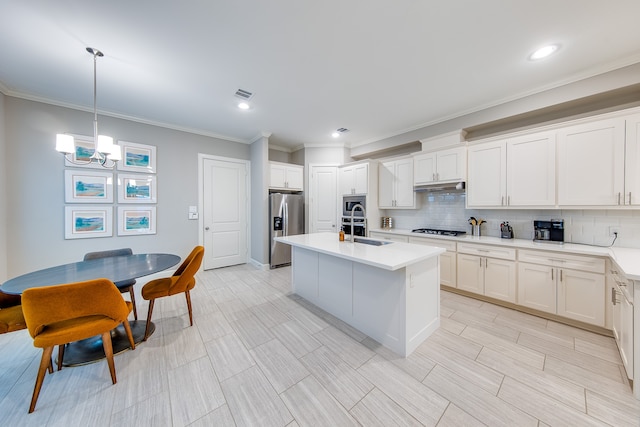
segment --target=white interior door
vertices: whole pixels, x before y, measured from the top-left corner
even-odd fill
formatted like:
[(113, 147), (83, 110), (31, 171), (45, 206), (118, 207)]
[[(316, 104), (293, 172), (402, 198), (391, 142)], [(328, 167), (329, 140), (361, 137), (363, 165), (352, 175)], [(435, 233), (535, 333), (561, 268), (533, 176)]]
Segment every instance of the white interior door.
[(203, 261), (204, 269), (209, 269), (245, 263), (247, 262), (247, 232), (248, 224), (247, 215), (248, 209), (247, 176), (248, 165), (245, 161), (222, 160), (203, 158), (203, 217), (205, 257)]
[(337, 204), (338, 200), (337, 185), (337, 167), (333, 166), (311, 166), (311, 178), (310, 182), (311, 198), (310, 202), (311, 224), (311, 232), (337, 232), (337, 221), (338, 213)]

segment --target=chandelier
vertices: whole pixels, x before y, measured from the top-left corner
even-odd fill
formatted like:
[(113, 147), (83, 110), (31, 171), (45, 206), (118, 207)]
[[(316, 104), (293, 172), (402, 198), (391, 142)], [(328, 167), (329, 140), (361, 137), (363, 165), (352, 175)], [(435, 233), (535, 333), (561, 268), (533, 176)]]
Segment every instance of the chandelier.
[(95, 48), (87, 47), (86, 51), (93, 55), (94, 63), (94, 102), (93, 106), (94, 114), (94, 150), (91, 156), (81, 161), (74, 155), (76, 151), (74, 136), (67, 134), (56, 134), (56, 150), (64, 155), (69, 162), (79, 165), (85, 165), (93, 163), (98, 164), (106, 168), (113, 168), (117, 161), (121, 160), (121, 153), (120, 146), (113, 143), (113, 138), (103, 135), (98, 134), (97, 98), (96, 67), (98, 57), (103, 57), (103, 53)]

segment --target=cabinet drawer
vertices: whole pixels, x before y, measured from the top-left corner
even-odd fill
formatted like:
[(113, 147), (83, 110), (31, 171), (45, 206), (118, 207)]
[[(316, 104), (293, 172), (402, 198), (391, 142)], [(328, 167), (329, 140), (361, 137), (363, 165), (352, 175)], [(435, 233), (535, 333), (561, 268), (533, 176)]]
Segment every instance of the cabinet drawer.
[(443, 248), (450, 252), (456, 252), (456, 241), (450, 241), (442, 239), (438, 239), (418, 237), (411, 236), (409, 239), (409, 243), (421, 244)]
[(386, 233), (370, 232), (369, 237), (378, 239), (383, 240), (398, 242), (407, 243), (409, 239), (408, 236), (405, 236), (396, 234)]
[(494, 258), (509, 260), (516, 260), (516, 250), (512, 248), (479, 244), (461, 243), (457, 243), (457, 249), (458, 253), (463, 253)]
[(555, 267), (571, 269), (601, 274), (605, 274), (605, 258), (566, 254), (561, 254), (543, 251), (525, 250), (520, 250), (518, 253), (518, 260), (521, 261)]

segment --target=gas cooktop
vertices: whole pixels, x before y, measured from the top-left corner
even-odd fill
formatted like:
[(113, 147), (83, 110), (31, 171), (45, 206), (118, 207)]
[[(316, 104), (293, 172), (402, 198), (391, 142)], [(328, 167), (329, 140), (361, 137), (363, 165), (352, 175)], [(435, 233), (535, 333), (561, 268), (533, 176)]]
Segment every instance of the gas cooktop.
[(456, 236), (461, 235), (467, 233), (465, 231), (443, 230), (434, 229), (426, 228), (418, 228), (420, 229), (415, 229), (411, 231), (415, 233), (420, 233), (437, 235)]

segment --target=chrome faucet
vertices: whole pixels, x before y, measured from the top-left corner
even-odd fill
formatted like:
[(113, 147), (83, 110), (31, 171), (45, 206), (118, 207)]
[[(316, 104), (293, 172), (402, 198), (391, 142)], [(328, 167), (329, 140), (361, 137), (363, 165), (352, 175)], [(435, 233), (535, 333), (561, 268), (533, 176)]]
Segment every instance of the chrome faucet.
[(360, 204), (355, 204), (357, 205), (354, 205), (351, 211), (351, 242), (354, 243), (354, 232), (355, 226), (354, 219), (354, 215), (355, 209), (359, 207), (362, 210), (365, 223), (365, 230), (366, 228), (366, 214), (364, 206)]

